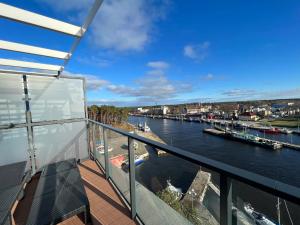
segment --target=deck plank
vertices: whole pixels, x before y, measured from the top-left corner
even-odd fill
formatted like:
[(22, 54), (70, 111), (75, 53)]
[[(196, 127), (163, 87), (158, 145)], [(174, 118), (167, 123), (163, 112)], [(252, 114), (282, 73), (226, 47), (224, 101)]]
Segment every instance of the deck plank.
[[(99, 168), (94, 161), (88, 160), (78, 165), (79, 169), (90, 204), (91, 220), (93, 225), (133, 225), (138, 223), (130, 219), (130, 212), (123, 202), (119, 196), (115, 191), (110, 183), (105, 179), (105, 175)], [(14, 218), (17, 225), (24, 225), (26, 221), (30, 207), (30, 203), (33, 197), (39, 177), (35, 177), (27, 186), (25, 192), (25, 197), (18, 205), (16, 210), (14, 214)], [(79, 216), (74, 216), (60, 223), (60, 225), (84, 225), (83, 219)]]

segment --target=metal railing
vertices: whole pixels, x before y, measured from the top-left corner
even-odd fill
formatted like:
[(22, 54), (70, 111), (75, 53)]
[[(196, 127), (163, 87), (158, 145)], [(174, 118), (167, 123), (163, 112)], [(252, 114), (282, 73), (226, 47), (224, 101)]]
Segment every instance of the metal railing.
[[(135, 140), (148, 145), (154, 148), (162, 150), (172, 155), (219, 173), (220, 175), (220, 182), (219, 186), (220, 190), (220, 225), (232, 225), (232, 204), (233, 200), (232, 193), (232, 180), (236, 180), (251, 186), (255, 188), (291, 202), (297, 205), (300, 205), (300, 189), (296, 187), (286, 184), (276, 180), (259, 175), (236, 167), (189, 152), (176, 147), (160, 143), (117, 128), (104, 124), (89, 119), (89, 124), (94, 126), (89, 127), (93, 129), (96, 124), (102, 128), (104, 146), (105, 168), (106, 178), (111, 180), (109, 161), (107, 132), (112, 131), (125, 136), (128, 138), (129, 174), (130, 194), (131, 202), (130, 200), (131, 215), (133, 219), (137, 216), (136, 209), (136, 193), (135, 174), (134, 151), (134, 146), (133, 141)], [(91, 148), (95, 149), (95, 145)]]

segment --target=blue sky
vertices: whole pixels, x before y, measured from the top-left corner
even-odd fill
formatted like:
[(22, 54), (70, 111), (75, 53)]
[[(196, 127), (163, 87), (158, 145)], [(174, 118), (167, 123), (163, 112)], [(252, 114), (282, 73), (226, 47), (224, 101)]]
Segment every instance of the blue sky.
[[(105, 0), (89, 30), (66, 69), (65, 74), (81, 75), (86, 77), (88, 82), (88, 99), (90, 103), (124, 105), (148, 105), (193, 102), (203, 102), (300, 97), (300, 2), (296, 0), (283, 1), (279, 0), (200, 0), (196, 1), (154, 0)], [(4, 0), (3, 2), (75, 24), (80, 25), (92, 4), (92, 0), (29, 0), (25, 1), (15, 0)], [(1, 39), (68, 51), (73, 40), (71, 37), (53, 32), (34, 28), (27, 25), (17, 24), (1, 19)], [(37, 57), (0, 51), (1, 57), (14, 58), (36, 61)], [(47, 63), (62, 63), (58, 60), (43, 58), (39, 61)]]

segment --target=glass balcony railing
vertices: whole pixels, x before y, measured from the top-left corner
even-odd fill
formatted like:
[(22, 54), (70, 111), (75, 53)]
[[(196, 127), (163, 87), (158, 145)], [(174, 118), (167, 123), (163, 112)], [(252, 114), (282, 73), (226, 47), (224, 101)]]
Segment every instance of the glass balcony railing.
[[(111, 181), (130, 208), (132, 218), (137, 218), (144, 224), (198, 224), (213, 225), (217, 224), (226, 225), (232, 224), (236, 225), (261, 224), (295, 224), (290, 215), (300, 213), (300, 189), (263, 176), (259, 175), (213, 160), (170, 146), (153, 141), (134, 134), (93, 121), (89, 119), (89, 131), (91, 151), (96, 161), (105, 171), (107, 179)], [(254, 202), (249, 201), (247, 194), (250, 189), (252, 193), (257, 193), (258, 199)]]

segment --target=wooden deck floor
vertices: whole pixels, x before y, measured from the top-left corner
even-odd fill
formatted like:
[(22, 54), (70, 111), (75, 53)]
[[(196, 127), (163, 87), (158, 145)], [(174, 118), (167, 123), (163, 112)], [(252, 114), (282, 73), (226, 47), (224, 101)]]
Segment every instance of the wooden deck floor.
[[(114, 190), (109, 182), (107, 182), (103, 173), (93, 161), (89, 160), (84, 162), (79, 165), (79, 169), (83, 180), (86, 192), (90, 203), (91, 219), (93, 225), (126, 225), (139, 224), (130, 219), (130, 212), (124, 204), (118, 195)], [(13, 215), (15, 220), (16, 225), (25, 225), (34, 193), (38, 182), (39, 177), (37, 176), (32, 179), (32, 180), (27, 186), (25, 190), (25, 198), (20, 201)], [(62, 225), (83, 225), (82, 219), (77, 216), (72, 217), (59, 224)]]

